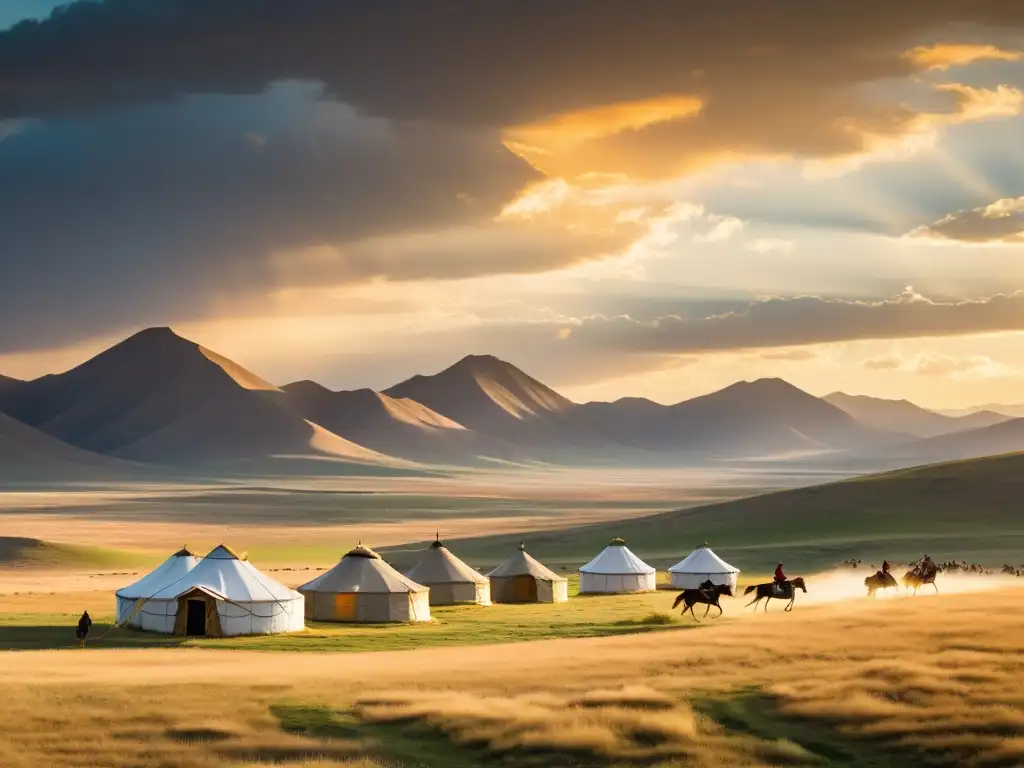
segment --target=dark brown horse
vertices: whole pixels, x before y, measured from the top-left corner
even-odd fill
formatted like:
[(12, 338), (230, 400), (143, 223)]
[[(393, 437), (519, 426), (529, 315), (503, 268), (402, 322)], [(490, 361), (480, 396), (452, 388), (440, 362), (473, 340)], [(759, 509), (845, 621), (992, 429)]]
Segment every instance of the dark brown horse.
[(756, 590), (755, 599), (743, 607), (756, 606), (763, 599), (765, 599), (765, 612), (771, 599), (789, 599), (789, 602), (784, 610), (787, 612), (791, 611), (795, 602), (796, 588), (801, 589), (805, 594), (807, 590), (803, 577), (798, 577), (779, 585), (774, 582), (748, 586), (743, 593), (747, 595)]
[(897, 588), (898, 584), (894, 577), (888, 572), (878, 571), (876, 574), (869, 576), (864, 579), (865, 586), (868, 590), (868, 596), (876, 598), (876, 592), (881, 589)]
[(673, 610), (682, 602), (685, 606), (682, 615), (689, 611), (695, 620), (700, 621), (696, 616), (692, 607), (697, 604), (703, 604), (707, 606), (703, 617), (707, 617), (711, 606), (716, 607), (719, 612), (714, 618), (718, 617), (724, 613), (719, 601), (722, 595), (733, 597), (731, 585), (712, 585), (699, 589), (685, 589), (678, 595), (673, 604)]
[(936, 575), (934, 572), (926, 574), (921, 574), (912, 570), (906, 572), (902, 578), (902, 582), (906, 591), (913, 589), (913, 594), (916, 595), (919, 588), (927, 584), (931, 584), (937, 593), (939, 592), (935, 580)]

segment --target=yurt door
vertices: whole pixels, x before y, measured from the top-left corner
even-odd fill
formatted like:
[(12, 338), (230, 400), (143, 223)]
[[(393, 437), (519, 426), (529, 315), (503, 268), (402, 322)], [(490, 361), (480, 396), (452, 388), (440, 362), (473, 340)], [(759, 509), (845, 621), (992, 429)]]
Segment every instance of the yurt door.
[(187, 602), (187, 613), (186, 634), (190, 636), (204, 636), (207, 634), (206, 623), (206, 603), (202, 600), (189, 599)]
[(511, 602), (523, 603), (532, 602), (537, 602), (538, 597), (537, 582), (532, 576), (526, 575), (520, 575), (513, 578), (511, 585)]

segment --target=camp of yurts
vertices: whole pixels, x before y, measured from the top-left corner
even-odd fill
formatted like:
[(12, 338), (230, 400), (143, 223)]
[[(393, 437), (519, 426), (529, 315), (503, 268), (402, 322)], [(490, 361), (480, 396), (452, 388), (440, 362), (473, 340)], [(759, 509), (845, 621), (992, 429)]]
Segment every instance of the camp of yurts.
[(331, 569), (297, 589), (305, 598), (305, 614), (308, 619), (323, 621), (376, 623), (391, 622), (430, 622), (429, 588), (403, 575), (383, 560), (376, 552), (360, 544), (348, 553)]
[(705, 542), (684, 559), (668, 569), (671, 576), (671, 586), (683, 589), (695, 589), (708, 580), (714, 584), (722, 586), (727, 585), (734, 589), (736, 588), (739, 570), (718, 557)]
[(135, 590), (140, 596), (131, 610), (134, 614), (127, 625), (160, 633), (195, 636), (229, 636), (274, 634), (303, 630), (304, 624), (302, 596), (259, 571), (246, 559), (238, 555), (225, 545), (220, 545), (200, 560), (179, 578), (160, 586), (155, 584), (152, 592), (147, 595)]
[(645, 563), (630, 550), (622, 538), (614, 538), (607, 547), (588, 563), (580, 568), (580, 594), (601, 594), (634, 593), (652, 591), (656, 589), (656, 569)]
[(167, 601), (147, 604), (146, 599), (170, 586), (177, 584), (198, 564), (199, 560), (186, 546), (172, 555), (155, 569), (137, 581), (115, 592), (116, 602), (115, 620), (118, 625), (126, 624), (138, 629), (167, 632), (171, 631), (163, 628), (167, 623)]
[(429, 588), (429, 605), (448, 605), (464, 603), (473, 603), (486, 606), (491, 604), (490, 589), (490, 580), (465, 563), (449, 551), (440, 540), (435, 540), (425, 552), (417, 564), (405, 572), (406, 577)]
[(558, 575), (536, 560), (525, 551), (525, 545), (521, 543), (517, 552), (496, 569), (489, 573), (492, 601), (501, 603), (564, 602), (568, 600), (568, 584), (566, 579)]

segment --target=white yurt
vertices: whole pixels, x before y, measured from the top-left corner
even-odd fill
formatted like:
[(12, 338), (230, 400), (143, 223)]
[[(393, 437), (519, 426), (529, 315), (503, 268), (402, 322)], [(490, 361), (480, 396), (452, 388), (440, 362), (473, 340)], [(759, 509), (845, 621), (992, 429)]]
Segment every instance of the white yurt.
[(138, 628), (169, 634), (197, 636), (227, 636), (273, 634), (298, 631), (304, 628), (302, 595), (263, 574), (225, 545), (220, 545), (205, 556), (179, 580), (159, 589), (146, 598), (135, 616), (141, 618)]
[(449, 551), (439, 540), (435, 540), (423, 555), (419, 562), (405, 573), (406, 577), (419, 584), (429, 587), (429, 601), (431, 605), (446, 605), (464, 603), (474, 603), (485, 606), (491, 604), (489, 579), (472, 568)]
[[(145, 599), (166, 588), (180, 582), (200, 561), (186, 546), (172, 555), (154, 570), (134, 583), (116, 591), (116, 623), (146, 630), (154, 628), (147, 625)], [(164, 618), (161, 608), (160, 619)]]
[(696, 549), (684, 559), (669, 569), (672, 586), (682, 589), (695, 589), (709, 579), (716, 585), (728, 585), (734, 589), (736, 588), (739, 570), (718, 557), (705, 542), (702, 546)]
[(344, 556), (336, 566), (298, 588), (305, 600), (305, 614), (310, 620), (377, 623), (386, 622), (430, 622), (429, 588), (406, 577), (380, 558), (376, 552), (360, 544)]
[(648, 565), (630, 551), (623, 539), (615, 537), (608, 546), (591, 561), (579, 569), (580, 575), (580, 594), (636, 593), (656, 590), (656, 569)]
[(496, 602), (509, 603), (546, 602), (565, 602), (568, 598), (568, 584), (566, 579), (558, 575), (536, 560), (525, 551), (525, 545), (521, 543), (517, 552), (496, 569), (489, 573), (492, 600)]

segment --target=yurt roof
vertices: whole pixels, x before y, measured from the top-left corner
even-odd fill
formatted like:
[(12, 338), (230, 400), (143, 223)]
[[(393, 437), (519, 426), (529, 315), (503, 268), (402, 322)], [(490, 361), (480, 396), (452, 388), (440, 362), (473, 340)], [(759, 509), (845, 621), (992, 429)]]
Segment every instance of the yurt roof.
[(502, 564), (488, 574), (491, 579), (524, 575), (529, 575), (539, 580), (548, 581), (566, 581), (566, 579), (552, 571), (531, 556), (525, 551), (525, 547), (521, 544), (517, 552)]
[(200, 589), (216, 597), (237, 602), (269, 602), (297, 599), (297, 593), (257, 570), (249, 561), (240, 559), (229, 547), (222, 545), (215, 548), (179, 581), (150, 596), (159, 599), (173, 599), (193, 589)]
[(298, 588), (300, 592), (385, 594), (392, 593), (414, 593), (427, 592), (428, 588), (401, 574), (369, 548), (360, 545), (349, 552), (331, 569)]
[(159, 591), (177, 582), (194, 569), (199, 561), (186, 547), (171, 556), (152, 571), (137, 581), (124, 587), (116, 592), (117, 596), (130, 599), (147, 598)]
[(683, 560), (668, 569), (670, 573), (724, 574), (729, 573), (739, 573), (739, 569), (732, 566), (716, 555), (706, 543), (696, 549)]
[(582, 573), (586, 573), (606, 575), (630, 575), (655, 573), (655, 569), (644, 562), (629, 550), (622, 539), (617, 538), (612, 540), (606, 548), (588, 563), (578, 570)]
[(488, 578), (481, 574), (454, 555), (439, 541), (435, 541), (424, 553), (420, 561), (405, 573), (407, 577), (421, 584), (473, 583), (478, 584), (488, 584)]

